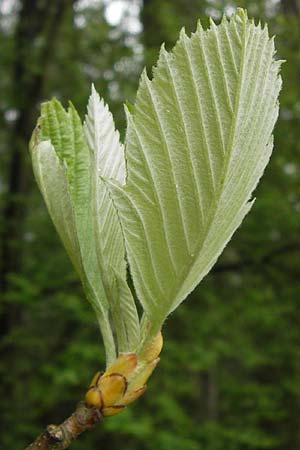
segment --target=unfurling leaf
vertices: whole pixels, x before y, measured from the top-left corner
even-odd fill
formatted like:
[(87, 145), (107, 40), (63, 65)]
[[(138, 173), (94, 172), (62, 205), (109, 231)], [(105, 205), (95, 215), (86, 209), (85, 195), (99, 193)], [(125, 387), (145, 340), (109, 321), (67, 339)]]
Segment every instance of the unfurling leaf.
[(278, 94), (282, 85), (278, 73), (281, 62), (274, 60), (274, 41), (268, 37), (268, 29), (249, 21), (244, 10), (240, 10), (228, 21), (225, 17), (218, 27), (212, 22), (209, 30), (203, 31), (200, 22), (197, 31), (189, 38), (183, 30), (178, 42), (169, 54), (163, 46), (151, 81), (145, 71), (142, 76), (134, 108), (127, 112), (128, 124), (126, 139), (127, 181), (125, 187), (114, 183), (111, 187), (124, 232), (127, 253), (134, 285), (152, 328), (151, 334), (155, 334), (168, 314), (180, 304), (208, 272), (252, 205), (251, 195), (264, 171), (273, 147), (272, 132), (278, 113)]
[[(278, 96), (281, 86), (279, 71), (281, 62), (274, 59), (274, 42), (269, 37), (267, 28), (248, 20), (246, 12), (240, 9), (228, 20), (224, 17), (219, 27), (212, 22), (208, 30), (203, 30), (200, 23), (195, 33), (188, 37), (183, 30), (174, 49), (169, 53), (162, 47), (151, 81), (143, 71), (134, 107), (126, 108), (128, 123), (124, 148), (121, 143), (110, 112), (93, 87), (83, 126), (72, 104), (66, 112), (57, 100), (45, 103), (31, 142), (33, 165), (36, 178), (55, 226), (80, 277), (87, 297), (95, 309), (103, 336), (107, 355), (107, 371), (93, 379), (86, 398), (87, 403), (99, 407), (104, 415), (115, 414), (144, 392), (146, 382), (157, 363), (162, 344), (160, 330), (165, 319), (187, 296), (209, 271), (253, 204), (251, 196), (269, 160), (273, 146), (272, 132), (278, 113)], [(127, 262), (143, 315), (140, 321), (132, 292), (126, 280)]]
[(162, 348), (162, 336), (160, 331), (157, 336), (144, 347), (143, 352), (137, 355), (136, 353), (122, 353), (112, 365), (110, 365), (104, 373), (96, 373), (91, 382), (86, 394), (85, 399), (86, 403), (91, 407), (97, 407), (103, 416), (110, 416), (118, 413), (145, 392), (147, 387), (146, 383), (159, 361), (158, 357)]
[[(87, 296), (95, 309), (106, 346), (108, 364), (114, 360), (117, 352), (135, 350), (139, 342), (139, 320), (133, 298), (126, 281), (126, 266), (124, 241), (116, 211), (106, 185), (102, 177), (106, 176), (110, 179), (125, 183), (125, 163), (123, 150), (110, 113), (93, 87), (84, 128), (72, 104), (67, 112), (56, 99), (42, 105), (42, 114), (31, 142), (33, 165), (36, 178), (55, 226), (80, 277)], [(124, 320), (125, 315), (119, 312), (126, 307), (131, 320)]]

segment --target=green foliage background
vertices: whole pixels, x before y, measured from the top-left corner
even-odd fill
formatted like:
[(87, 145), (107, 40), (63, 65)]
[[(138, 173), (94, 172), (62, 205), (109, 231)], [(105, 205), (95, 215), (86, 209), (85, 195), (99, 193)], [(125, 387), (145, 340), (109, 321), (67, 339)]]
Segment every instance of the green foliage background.
[[(209, 13), (218, 20), (224, 9), (228, 14), (236, 5), (234, 1), (164, 0), (125, 1), (127, 11), (118, 25), (111, 26), (104, 11), (115, 1), (89, 2), (62, 0), (19, 0), (8, 14), (2, 6), (0, 21), (0, 155), (1, 231), (0, 374), (0, 448), (22, 449), (46, 424), (63, 420), (82, 396), (94, 372), (104, 366), (104, 353), (96, 321), (55, 232), (33, 178), (26, 146), (38, 113), (39, 103), (53, 95), (64, 101), (71, 98), (83, 116), (92, 80), (110, 106), (123, 133), (125, 122), (122, 104), (125, 100), (133, 101), (140, 73), (144, 63), (149, 67), (155, 62), (161, 42), (165, 41), (168, 48), (173, 45), (183, 24), (189, 32), (194, 29), (198, 16), (206, 23)], [(74, 450), (93, 449), (198, 450), (300, 450), (300, 310), (299, 305), (300, 257), (300, 9), (298, 0), (282, 0), (278, 2), (244, 0), (237, 5), (248, 8), (249, 15), (268, 21), (271, 33), (277, 35), (278, 56), (287, 60), (282, 70), (284, 86), (281, 96), (281, 114), (275, 130), (275, 147), (271, 162), (256, 193), (257, 202), (212, 272), (181, 307), (169, 318), (164, 329), (165, 345), (160, 363), (149, 383), (148, 393), (123, 413), (104, 422), (73, 445)], [(140, 28), (132, 31), (130, 15), (135, 7), (140, 10)]]

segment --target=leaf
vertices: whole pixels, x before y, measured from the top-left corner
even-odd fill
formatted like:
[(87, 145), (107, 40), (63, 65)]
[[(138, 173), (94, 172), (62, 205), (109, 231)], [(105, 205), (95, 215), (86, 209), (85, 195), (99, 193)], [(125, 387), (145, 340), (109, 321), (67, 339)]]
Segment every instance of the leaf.
[(88, 144), (94, 155), (94, 160), (99, 176), (109, 179), (113, 179), (117, 181), (121, 184), (125, 184), (125, 177), (126, 173), (125, 164), (124, 150), (123, 146), (120, 142), (119, 132), (115, 130), (115, 127), (112, 115), (102, 99), (101, 99), (93, 84), (91, 94), (88, 104), (88, 113), (85, 120), (84, 129)]
[(278, 114), (278, 94), (282, 85), (278, 73), (281, 61), (274, 61), (274, 42), (269, 38), (267, 29), (248, 20), (245, 12), (240, 8), (228, 23), (226, 17), (218, 27), (212, 22), (209, 30), (204, 31), (199, 23), (197, 31), (189, 39), (183, 30), (179, 40), (170, 54), (162, 47), (152, 81), (143, 72), (134, 108), (127, 112), (128, 126), (126, 138), (127, 182), (124, 187), (112, 182), (111, 188), (121, 220), (131, 272), (138, 297), (152, 325), (151, 334), (155, 334), (168, 314), (178, 306), (209, 271), (236, 229), (252, 206), (251, 196), (269, 160), (273, 146), (271, 134)]
[(115, 131), (114, 123), (112, 116), (104, 102), (100, 98), (93, 85), (92, 92), (88, 104), (88, 113), (86, 116), (84, 126), (84, 132), (91, 151), (90, 153), (93, 194), (93, 200), (95, 211), (94, 217), (96, 218), (95, 227), (97, 234), (97, 242), (98, 248), (103, 260), (105, 260), (105, 266), (111, 268), (105, 272), (108, 272), (109, 282), (112, 283), (115, 277), (112, 267), (126, 279), (125, 248), (121, 228), (115, 207), (103, 178), (112, 179), (121, 183), (125, 183), (125, 161), (123, 148), (119, 141), (119, 133)]
[(121, 184), (125, 184), (125, 165), (124, 150), (119, 139), (119, 134), (115, 129), (113, 118), (103, 100), (99, 96), (93, 85), (88, 105), (88, 113), (85, 118), (84, 131), (91, 150), (91, 164), (93, 175), (93, 180), (92, 184), (95, 188), (93, 200), (95, 207), (94, 215), (97, 219), (95, 226), (97, 236), (96, 241), (98, 255), (104, 276), (104, 283), (109, 292), (108, 297), (111, 302), (111, 312), (118, 341), (118, 351), (132, 351), (137, 346), (139, 337), (139, 320), (134, 300), (126, 282), (126, 268), (124, 240), (117, 212), (104, 179), (112, 179)]
[(84, 128), (73, 105), (66, 111), (56, 99), (42, 105), (42, 114), (32, 140), (33, 165), (40, 188), (53, 221), (72, 260), (81, 278), (85, 292), (96, 312), (105, 341), (108, 365), (114, 360), (117, 351), (131, 352), (137, 347), (139, 338), (139, 320), (134, 300), (126, 282), (127, 273), (124, 241), (118, 216), (106, 183), (102, 177), (113, 178), (116, 182), (125, 183), (125, 167), (124, 150), (119, 141), (119, 135), (115, 130), (112, 116), (93, 87)]
[(50, 215), (71, 260), (78, 274), (82, 277), (82, 266), (79, 245), (76, 232), (75, 221), (71, 201), (70, 194), (66, 178), (66, 171), (56, 154), (54, 148), (49, 140), (42, 142), (32, 149), (32, 154), (33, 168), (36, 180), (42, 193)]
[[(39, 130), (37, 137), (37, 143), (46, 139), (52, 143), (56, 154), (65, 170), (64, 180), (67, 184), (69, 195), (69, 208), (73, 211), (74, 225), (79, 246), (83, 268), (82, 283), (90, 285), (89, 290), (95, 292), (92, 301), (95, 308), (104, 313), (104, 310), (108, 310), (108, 303), (103, 291), (103, 287), (99, 281), (99, 270), (96, 251), (95, 250), (95, 239), (94, 224), (92, 219), (92, 210), (91, 193), (92, 187), (90, 171), (90, 152), (83, 131), (81, 121), (72, 104), (66, 112), (61, 104), (54, 98), (52, 101), (42, 104), (41, 111), (41, 117), (38, 122)], [(48, 184), (41, 192), (53, 198), (62, 194), (59, 190), (50, 191)], [(49, 211), (52, 217), (53, 212)], [(99, 297), (96, 301), (94, 297)], [(57, 211), (57, 215), (61, 212)]]
[(136, 350), (140, 342), (140, 328), (139, 319), (136, 306), (130, 289), (126, 281), (123, 276), (119, 276), (116, 272), (116, 285), (118, 293), (118, 302), (119, 314), (123, 321), (126, 334), (127, 348), (123, 349), (122, 351)]
[[(31, 146), (35, 173), (44, 175), (39, 177), (39, 184), (53, 221), (65, 245), (67, 239), (63, 239), (65, 231), (62, 226), (63, 222), (61, 218), (62, 210), (58, 198), (63, 197), (65, 201), (63, 207), (72, 212), (73, 221), (74, 241), (78, 243), (81, 265), (81, 280), (87, 297), (94, 309), (103, 335), (108, 363), (114, 360), (116, 355), (115, 346), (109, 315), (109, 306), (97, 253), (95, 225), (93, 209), (92, 192), (93, 187), (91, 175), (90, 158), (90, 151), (84, 135), (83, 128), (79, 117), (72, 104), (66, 112), (59, 102), (55, 99), (42, 105), (42, 112), (37, 129), (34, 133)], [(56, 160), (52, 155), (52, 161), (61, 168), (60, 172), (56, 169), (55, 175), (61, 178), (56, 182), (52, 177), (55, 165), (47, 178), (45, 174), (44, 159), (34, 157), (39, 154), (40, 146), (45, 146), (45, 141), (49, 144), (45, 150), (55, 150)], [(62, 194), (67, 188), (68, 197)]]

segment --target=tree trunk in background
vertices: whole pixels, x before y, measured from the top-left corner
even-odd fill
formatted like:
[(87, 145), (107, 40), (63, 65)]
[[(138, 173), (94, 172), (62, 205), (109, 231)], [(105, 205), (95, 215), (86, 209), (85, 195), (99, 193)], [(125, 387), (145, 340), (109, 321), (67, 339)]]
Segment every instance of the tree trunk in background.
[(207, 419), (211, 421), (217, 421), (218, 417), (218, 390), (217, 375), (217, 371), (215, 367), (212, 367), (207, 373), (206, 385), (207, 415)]
[[(7, 172), (7, 191), (2, 213), (1, 248), (0, 279), (1, 292), (4, 299), (9, 285), (9, 276), (17, 274), (21, 267), (23, 230), (22, 226), (26, 216), (26, 199), (32, 180), (32, 175), (28, 155), (28, 144), (37, 116), (37, 105), (41, 98), (45, 79), (47, 75), (47, 66), (53, 56), (58, 29), (68, 8), (73, 7), (73, 2), (68, 0), (43, 1), (22, 0), (15, 35), (14, 63), (12, 69), (12, 95), (11, 108), (15, 109), (18, 115), (15, 123), (11, 131)], [(1, 334), (6, 334), (12, 321), (17, 320), (18, 312), (15, 305), (7, 306), (0, 320)]]
[[(56, 39), (61, 25), (67, 12), (73, 8), (74, 0), (21, 0), (14, 38), (14, 60), (12, 64), (11, 81), (11, 98), (10, 107), (17, 112), (17, 118), (12, 127), (7, 151), (6, 184), (6, 190), (1, 213), (0, 259), (0, 289), (1, 293), (0, 336), (9, 336), (10, 331), (18, 324), (21, 318), (21, 306), (9, 300), (6, 296), (10, 289), (11, 276), (19, 273), (22, 269), (22, 245), (24, 230), (23, 225), (25, 221), (28, 205), (28, 196), (32, 182), (32, 172), (28, 154), (28, 143), (38, 115), (37, 106), (41, 99), (46, 78), (48, 64), (54, 56)], [(17, 364), (13, 341), (3, 339), (0, 350), (0, 358), (6, 361), (8, 371), (11, 364)], [(7, 398), (13, 391), (14, 386), (8, 386), (10, 378), (7, 374), (6, 380), (1, 383), (0, 398)], [(2, 419), (1, 428), (6, 426)]]
[(300, 0), (282, 0), (281, 2), (282, 10), (285, 14), (292, 15), (300, 16)]
[(8, 276), (18, 272), (21, 259), (19, 242), (22, 237), (22, 223), (26, 214), (26, 195), (32, 179), (27, 156), (28, 143), (37, 116), (36, 107), (41, 97), (44, 81), (47, 74), (47, 65), (53, 54), (58, 29), (67, 8), (71, 7), (74, 2), (67, 0), (42, 1), (22, 0), (18, 23), (16, 27), (15, 38), (15, 50), (14, 54), (15, 60), (12, 70), (12, 107), (19, 113), (14, 126), (12, 127), (9, 152), (6, 202), (3, 208), (3, 226), (1, 238), (1, 252), (0, 283), (3, 294), (7, 290)]

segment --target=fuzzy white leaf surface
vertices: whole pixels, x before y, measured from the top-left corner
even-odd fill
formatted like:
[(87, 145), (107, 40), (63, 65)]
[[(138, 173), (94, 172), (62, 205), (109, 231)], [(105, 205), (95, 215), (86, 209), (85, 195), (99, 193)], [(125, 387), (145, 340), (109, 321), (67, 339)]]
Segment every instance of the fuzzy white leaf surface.
[(138, 297), (151, 323), (153, 333), (157, 332), (168, 314), (180, 304), (209, 271), (253, 204), (251, 196), (269, 160), (273, 146), (272, 131), (278, 115), (278, 96), (281, 86), (281, 80), (278, 74), (281, 62), (274, 59), (274, 42), (269, 37), (267, 28), (249, 21), (244, 10), (238, 10), (229, 21), (225, 18), (218, 27), (213, 22), (205, 32), (200, 25), (190, 38), (183, 31), (173, 50), (169, 53), (162, 47), (152, 80), (143, 72), (133, 111), (127, 111), (128, 125), (125, 150), (128, 174), (125, 187), (112, 182), (111, 188), (121, 220), (132, 277)]
[(100, 176), (107, 179), (113, 179), (117, 181), (121, 184), (125, 184), (125, 175), (126, 177), (125, 165), (124, 148), (120, 141), (119, 132), (115, 128), (113, 117), (103, 99), (101, 99), (93, 84), (92, 86), (84, 126), (84, 130), (89, 146), (93, 153), (94, 157), (94, 162), (99, 175)]
[[(116, 332), (118, 343), (118, 350), (122, 352), (132, 350), (137, 346), (139, 339), (139, 320), (135, 304), (129, 288), (120, 290), (119, 285), (126, 285), (126, 268), (124, 240), (117, 212), (104, 179), (111, 179), (123, 185), (125, 181), (125, 164), (124, 149), (120, 141), (119, 133), (115, 129), (113, 118), (107, 106), (92, 85), (92, 89), (88, 104), (84, 125), (84, 132), (90, 149), (92, 181), (93, 190), (92, 194), (94, 210), (97, 253), (103, 275), (105, 287), (108, 291), (108, 297), (111, 301), (111, 313)], [(130, 320), (126, 320), (126, 310), (131, 311)]]

